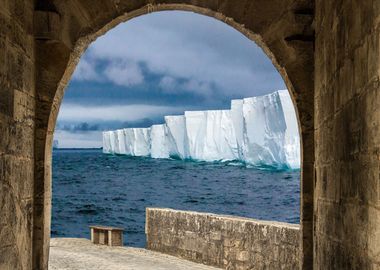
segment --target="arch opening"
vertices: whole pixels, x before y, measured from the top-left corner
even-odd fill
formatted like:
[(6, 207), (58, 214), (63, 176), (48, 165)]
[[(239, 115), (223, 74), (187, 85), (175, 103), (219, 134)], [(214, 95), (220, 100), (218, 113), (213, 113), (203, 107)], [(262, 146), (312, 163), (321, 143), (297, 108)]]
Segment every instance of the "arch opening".
[[(46, 143), (44, 146), (45, 151), (44, 160), (44, 168), (45, 172), (44, 181), (50, 181), (51, 177), (51, 161), (51, 153), (53, 138), (53, 134), (59, 109), (67, 83), (73, 72), (80, 56), (91, 42), (97, 37), (103, 34), (108, 30), (114, 27), (121, 22), (125, 22), (130, 19), (152, 11), (167, 10), (180, 10), (191, 11), (216, 18), (217, 19), (223, 21), (248, 37), (259, 45), (269, 57), (284, 79), (294, 102), (294, 89), (286, 73), (285, 68), (279, 66), (274, 56), (266, 46), (259, 36), (246, 29), (242, 26), (236, 23), (231, 19), (210, 10), (192, 6), (184, 5), (161, 5), (157, 6), (148, 6), (130, 13), (121, 16), (114, 19), (103, 27), (98, 30), (88, 34), (81, 38), (79, 38), (74, 50), (70, 55), (68, 62), (62, 77), (60, 80), (58, 88), (54, 93), (54, 98), (51, 104), (51, 109), (46, 130)], [(51, 227), (45, 217), (44, 226)], [(50, 200), (51, 195), (45, 193), (45, 199)], [(297, 115), (298, 122), (302, 121), (298, 116), (297, 106), (295, 106)], [(44, 182), (45, 188), (50, 186), (52, 184)], [(45, 207), (44, 212), (48, 211), (50, 207)], [(302, 141), (302, 129), (301, 132), (301, 139)], [(302, 125), (297, 126), (302, 127)]]

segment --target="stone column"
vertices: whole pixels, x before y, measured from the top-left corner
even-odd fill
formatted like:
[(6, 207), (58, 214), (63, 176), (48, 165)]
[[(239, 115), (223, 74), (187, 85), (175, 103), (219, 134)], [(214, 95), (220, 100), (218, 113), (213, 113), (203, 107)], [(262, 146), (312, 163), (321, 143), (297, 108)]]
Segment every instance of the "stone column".
[(62, 97), (63, 91), (57, 91), (60, 87), (59, 83), (66, 69), (71, 50), (68, 46), (61, 41), (61, 17), (50, 2), (46, 1), (37, 5), (34, 15), (35, 52), (36, 56), (36, 86), (37, 92), (36, 96), (35, 129), (34, 147), (35, 151), (34, 184), (34, 211), (33, 234), (33, 244), (32, 248), (33, 256), (33, 269), (48, 269), (50, 235), (51, 215), (51, 196), (52, 144), (56, 118), (58, 114), (59, 107)]
[(34, 150), (33, 142), (34, 136), (35, 91), (34, 72), (34, 51), (33, 26), (33, 1), (25, 0), (1, 0), (0, 5), (0, 269), (4, 270), (25, 269), (31, 269), (32, 254), (31, 250), (32, 240), (33, 204), (33, 194)]
[(315, 231), (314, 236), (314, 269), (378, 269), (380, 265), (380, 183), (379, 175), (380, 151), (380, 0), (352, 1), (316, 0), (315, 90), (315, 124), (316, 178), (314, 200)]

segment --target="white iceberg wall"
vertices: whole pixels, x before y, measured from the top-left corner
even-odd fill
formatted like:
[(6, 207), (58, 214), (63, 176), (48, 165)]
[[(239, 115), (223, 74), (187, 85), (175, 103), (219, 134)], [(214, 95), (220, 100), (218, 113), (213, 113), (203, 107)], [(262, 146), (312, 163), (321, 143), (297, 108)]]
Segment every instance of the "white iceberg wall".
[(165, 116), (166, 132), (167, 132), (169, 156), (174, 157), (178, 157), (181, 159), (185, 159), (189, 158), (188, 147), (188, 142), (186, 128), (186, 123), (184, 114), (177, 116)]
[(111, 153), (110, 136), (110, 132), (108, 131), (106, 131), (102, 133), (103, 143), (103, 153), (109, 154)]
[(134, 156), (135, 155), (134, 151), (134, 147), (133, 144), (135, 140), (134, 132), (133, 129), (127, 128), (124, 129), (124, 133), (125, 145), (126, 155), (130, 155)]
[(289, 93), (287, 89), (278, 91), (281, 102), (282, 107), (286, 125), (286, 129), (285, 134), (284, 143), (283, 147), (285, 152), (287, 163), (290, 168), (300, 168), (301, 159), (300, 150), (300, 133), (299, 133), (297, 117), (294, 106)]
[(120, 154), (119, 143), (119, 137), (118, 130), (113, 131), (114, 133), (114, 153), (116, 154)]
[(150, 154), (150, 147), (151, 143), (150, 132), (150, 128), (133, 128), (133, 138), (132, 145), (133, 151), (132, 151), (134, 156), (149, 156)]
[(224, 160), (233, 160), (238, 158), (238, 150), (235, 133), (230, 110), (213, 110), (209, 111), (185, 111), (186, 134), (188, 145), (188, 153), (190, 158), (197, 160), (211, 161)]
[(231, 117), (234, 128), (236, 138), (238, 157), (236, 157), (242, 161), (244, 157), (243, 154), (244, 132), (244, 127), (243, 106), (243, 101), (244, 100), (241, 99), (237, 100), (232, 100), (231, 103)]
[(223, 154), (222, 155), (224, 160), (232, 160), (239, 159), (239, 149), (235, 130), (232, 117), (232, 113), (231, 110), (223, 110), (221, 114), (221, 124), (220, 137), (219, 152)]
[(244, 135), (243, 150), (243, 159), (248, 163), (258, 165), (269, 165), (279, 167), (286, 166), (292, 168), (300, 168), (300, 146), (297, 119), (293, 105), (288, 90), (282, 90), (261, 97), (247, 98), (243, 100)]
[(125, 134), (123, 129), (122, 129), (115, 131), (117, 132), (117, 136), (118, 148), (116, 153), (119, 154), (126, 154), (126, 147)]
[(286, 164), (286, 158), (282, 146), (284, 143), (284, 135), (286, 128), (285, 120), (283, 114), (282, 108), (278, 93), (274, 93), (260, 97), (247, 98), (243, 100), (243, 105), (244, 127), (245, 127), (243, 151), (244, 159), (247, 163), (260, 165), (262, 164), (274, 166)]
[(150, 128), (127, 128), (123, 129), (112, 131), (103, 132), (103, 152), (113, 154), (122, 154), (136, 156), (150, 156)]
[(210, 161), (223, 160), (233, 160), (238, 158), (238, 151), (236, 138), (234, 128), (231, 117), (231, 110), (211, 110), (206, 112), (206, 130), (204, 139), (202, 160)]
[(116, 138), (116, 135), (114, 131), (110, 131), (109, 133), (110, 143), (110, 153), (113, 154), (115, 153), (115, 148), (116, 140), (115, 136)]
[(231, 101), (231, 110), (191, 111), (187, 111), (181, 116), (165, 116), (165, 124), (159, 125), (154, 125), (150, 128), (129, 128), (112, 132), (103, 132), (103, 152), (110, 153), (125, 154), (135, 156), (150, 156), (156, 158), (165, 158), (177, 156), (182, 159), (191, 158), (195, 160), (211, 161), (222, 160), (233, 160), (237, 159), (253, 165), (268, 165), (280, 168), (285, 167), (300, 168), (300, 144), (297, 120), (293, 104), (287, 90), (282, 90), (268, 95)]
[(170, 154), (168, 144), (168, 138), (166, 130), (166, 125), (162, 124), (160, 125), (153, 125), (151, 128), (151, 157), (154, 158), (169, 158)]
[(204, 148), (206, 133), (206, 123), (207, 113), (204, 111), (185, 111), (186, 132), (186, 136), (188, 141), (188, 149), (189, 157), (195, 160), (203, 160)]

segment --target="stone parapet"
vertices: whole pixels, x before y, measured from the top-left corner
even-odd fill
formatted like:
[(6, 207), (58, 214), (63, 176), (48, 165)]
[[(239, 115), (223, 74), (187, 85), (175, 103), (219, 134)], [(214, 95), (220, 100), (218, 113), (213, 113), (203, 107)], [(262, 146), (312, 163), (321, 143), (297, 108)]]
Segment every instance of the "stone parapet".
[(246, 218), (178, 210), (158, 208), (146, 208), (146, 232), (148, 249), (190, 260), (196, 262), (231, 270), (246, 269), (299, 269), (300, 261), (300, 230), (298, 225), (278, 222), (264, 221)]

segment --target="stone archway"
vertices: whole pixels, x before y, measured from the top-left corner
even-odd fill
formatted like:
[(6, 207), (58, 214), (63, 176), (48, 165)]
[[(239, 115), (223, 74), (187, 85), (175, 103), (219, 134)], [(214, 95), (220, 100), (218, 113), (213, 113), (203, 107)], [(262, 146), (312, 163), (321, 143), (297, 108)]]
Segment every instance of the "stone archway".
[[(0, 6), (0, 248), (0, 269), (46, 269), (50, 220), (50, 141), (54, 119), (51, 112), (57, 110), (60, 90), (71, 73), (66, 68), (79, 56), (87, 38), (94, 36), (107, 25), (122, 19), (122, 15), (139, 12), (144, 14), (159, 8), (162, 3), (198, 12), (202, 9), (210, 15), (240, 26), (249, 33), (255, 33), (282, 73), (293, 96), (298, 112), (301, 130), (303, 161), (301, 192), (302, 269), (372, 269), (380, 266), (379, 249), (380, 192), (379, 177), (380, 144), (379, 140), (380, 120), (380, 52), (380, 6), (377, 0), (359, 1), (299, 0), (116, 0), (2, 0)], [(312, 25), (316, 28), (313, 34)]]
[(276, 0), (266, 1), (242, 1), (237, 4), (234, 0), (218, 1), (193, 1), (189, 0), (167, 1), (138, 1), (116, 0), (114, 1), (87, 1), (39, 1), (35, 8), (36, 87), (36, 123), (34, 147), (35, 151), (33, 233), (32, 251), (33, 269), (47, 269), (48, 252), (50, 236), (51, 188), (51, 160), (52, 138), (60, 104), (67, 84), (81, 55), (91, 42), (118, 24), (141, 15), (160, 10), (181, 10), (190, 11), (213, 17), (230, 25), (261, 46), (283, 77), (292, 96), (298, 116), (301, 135), (302, 155), (301, 192), (302, 269), (311, 269), (313, 262), (313, 193), (314, 161), (314, 131), (313, 116), (314, 85), (313, 81), (314, 71), (313, 49), (314, 35), (311, 25), (313, 18), (313, 1)]

